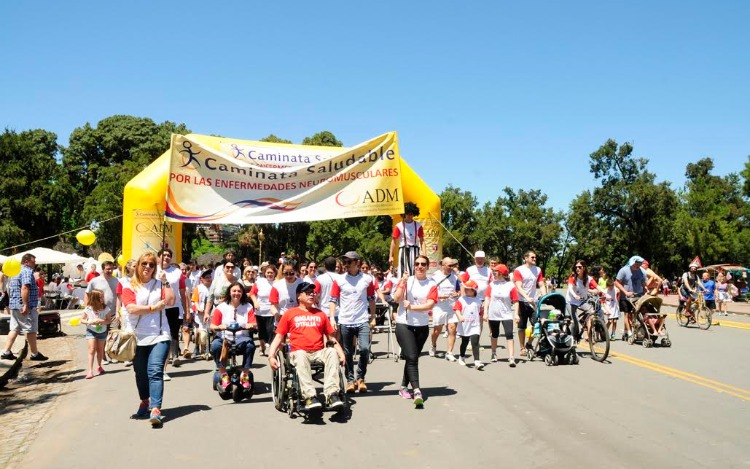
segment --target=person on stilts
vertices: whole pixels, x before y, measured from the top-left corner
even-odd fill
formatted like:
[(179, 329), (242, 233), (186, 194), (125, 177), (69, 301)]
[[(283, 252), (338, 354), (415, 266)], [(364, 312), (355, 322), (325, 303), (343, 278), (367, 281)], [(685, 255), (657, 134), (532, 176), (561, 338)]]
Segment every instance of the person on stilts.
[(400, 222), (394, 227), (389, 255), (389, 263), (392, 268), (397, 244), (398, 244), (399, 257), (397, 278), (400, 278), (404, 272), (408, 272), (410, 276), (414, 275), (414, 260), (420, 255), (426, 252), (423, 227), (420, 223), (413, 219), (421, 214), (418, 206), (412, 202), (407, 202), (403, 205), (405, 211), (402, 222)]

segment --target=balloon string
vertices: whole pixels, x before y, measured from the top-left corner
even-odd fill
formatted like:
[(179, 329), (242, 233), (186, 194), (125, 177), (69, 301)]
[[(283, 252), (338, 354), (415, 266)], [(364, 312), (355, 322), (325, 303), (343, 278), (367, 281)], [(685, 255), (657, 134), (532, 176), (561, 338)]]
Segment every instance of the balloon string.
[[(89, 228), (89, 226), (84, 226), (72, 230), (60, 233), (50, 236), (25, 243), (20, 244), (0, 249), (0, 252), (8, 251), (13, 249), (46, 240), (54, 238), (62, 235), (67, 234)], [(98, 223), (102, 223), (119, 218), (122, 218), (123, 215), (118, 215), (101, 221)]]

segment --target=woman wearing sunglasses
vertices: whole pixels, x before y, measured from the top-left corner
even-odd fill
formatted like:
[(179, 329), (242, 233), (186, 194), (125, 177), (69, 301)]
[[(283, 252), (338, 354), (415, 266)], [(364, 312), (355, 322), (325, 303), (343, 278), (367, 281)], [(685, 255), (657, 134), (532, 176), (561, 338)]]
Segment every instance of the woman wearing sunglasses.
[(579, 337), (580, 331), (580, 323), (576, 312), (586, 300), (589, 295), (599, 294), (599, 288), (597, 282), (588, 274), (587, 263), (583, 260), (577, 260), (574, 264), (573, 269), (568, 281), (566, 296), (566, 300), (570, 306), (570, 313), (573, 320), (573, 326), (575, 337)]
[[(414, 399), (415, 407), (419, 408), (423, 407), (424, 397), (420, 388), (418, 362), (420, 354), (429, 334), (429, 313), (438, 299), (437, 287), (434, 281), (426, 276), (429, 265), (427, 256), (419, 255), (414, 260), (415, 275), (410, 277), (407, 272), (403, 274), (393, 293), (393, 300), (399, 304), (396, 320), (396, 337), (405, 361), (403, 377), (399, 394), (403, 399)], [(410, 384), (412, 391), (408, 391)]]
[(269, 296), (269, 300), (271, 304), (271, 310), (277, 323), (286, 310), (299, 306), (297, 299), (296, 290), (297, 286), (303, 282), (299, 277), (293, 261), (289, 260), (285, 260), (281, 265), (281, 270), (282, 278), (274, 282)]
[(157, 262), (156, 256), (152, 253), (144, 253), (136, 262), (135, 272), (128, 286), (123, 289), (122, 298), (124, 306), (127, 310), (129, 323), (137, 338), (137, 345), (133, 364), (140, 401), (139, 407), (133, 418), (142, 419), (149, 418), (152, 426), (159, 428), (162, 424), (161, 410), (163, 393), (163, 370), (169, 353), (171, 338), (170, 328), (165, 313), (165, 309), (175, 304), (175, 296), (163, 270), (159, 279), (155, 277)]

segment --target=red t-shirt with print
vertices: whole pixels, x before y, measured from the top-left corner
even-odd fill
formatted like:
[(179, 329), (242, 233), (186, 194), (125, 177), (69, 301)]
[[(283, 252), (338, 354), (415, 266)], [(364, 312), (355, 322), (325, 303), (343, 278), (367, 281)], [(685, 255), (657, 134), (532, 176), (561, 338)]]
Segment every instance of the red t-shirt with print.
[(291, 347), (291, 351), (302, 350), (309, 352), (314, 352), (324, 349), (323, 335), (333, 336), (335, 332), (328, 318), (324, 312), (316, 307), (309, 310), (305, 310), (300, 307), (295, 307), (286, 311), (282, 316), (276, 328), (276, 333), (283, 336), (289, 333), (289, 342)]

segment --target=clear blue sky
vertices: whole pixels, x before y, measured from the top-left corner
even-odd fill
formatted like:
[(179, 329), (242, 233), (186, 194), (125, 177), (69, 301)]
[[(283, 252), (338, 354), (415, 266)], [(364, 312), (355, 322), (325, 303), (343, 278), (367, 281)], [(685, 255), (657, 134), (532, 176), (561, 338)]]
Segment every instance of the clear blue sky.
[(5, 2), (0, 20), (0, 126), (19, 130), (42, 128), (56, 132), (63, 145), (74, 128), (114, 114), (127, 114), (186, 123), (193, 132), (254, 139), (273, 133), (296, 142), (321, 130), (329, 130), (349, 146), (391, 130), (398, 130), (402, 155), (436, 192), (450, 184), (472, 191), (481, 202), (495, 200), (503, 187), (542, 189), (549, 197), (549, 205), (563, 210), (578, 193), (595, 185), (589, 172), (588, 155), (608, 139), (634, 142), (636, 155), (650, 159), (649, 169), (678, 188), (684, 184), (685, 164), (712, 156), (719, 175), (741, 171), (750, 151), (750, 1), (660, 1), (416, 2), (154, 1), (107, 2), (87, 0), (67, 2), (39, 1)]

